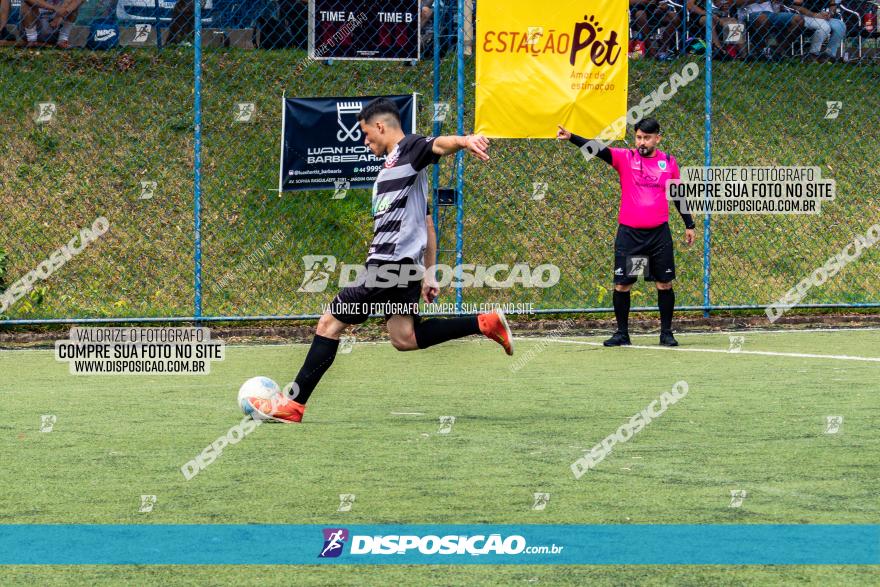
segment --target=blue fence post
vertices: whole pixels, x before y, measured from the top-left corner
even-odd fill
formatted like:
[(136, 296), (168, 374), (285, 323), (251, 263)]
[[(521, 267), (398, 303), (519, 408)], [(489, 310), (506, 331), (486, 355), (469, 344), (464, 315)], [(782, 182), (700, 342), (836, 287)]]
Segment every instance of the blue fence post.
[(686, 42), (688, 38), (688, 24), (689, 14), (687, 8), (687, 2), (683, 2), (681, 9), (681, 24), (680, 28), (681, 40), (681, 45), (679, 51), (679, 55), (682, 56), (686, 55), (687, 51), (687, 47)]
[[(433, 5), (433, 97), (434, 105), (432, 105), (432, 132), (433, 136), (439, 136), (441, 131), (441, 124), (437, 119), (436, 105), (440, 99), (440, 20), (444, 16), (441, 12), (441, 0), (434, 0)], [(438, 249), (441, 237), (439, 223), (439, 200), (438, 196), (439, 184), (439, 163), (433, 166), (432, 174), (434, 190), (433, 195), (432, 212)], [(439, 262), (435, 258), (435, 263)]]
[[(712, 2), (706, 2), (706, 27), (705, 31), (707, 48), (705, 52), (705, 87), (704, 91), (705, 107), (704, 155), (705, 160), (704, 164), (707, 168), (712, 165), (711, 148), (712, 122), (712, 36)], [(711, 272), (711, 214), (706, 214), (704, 218), (703, 261), (703, 317), (709, 317), (709, 310), (711, 302), (710, 294)]]
[[(456, 313), (461, 313), (462, 303), (461, 270), (460, 268), (463, 262), (463, 199), (464, 151), (459, 151), (456, 155), (456, 279)], [(464, 79), (465, 75), (464, 64), (464, 0), (457, 0), (457, 120), (457, 134), (464, 135), (464, 115), (465, 89)]]
[[(154, 28), (156, 35), (157, 50), (161, 50), (163, 48), (162, 39), (162, 23), (160, 17), (160, 9), (159, 5), (158, 0), (154, 4)], [(173, 16), (173, 9), (172, 14)]]
[(194, 0), (194, 160), (194, 317), (197, 324), (202, 315), (201, 234), (201, 69), (202, 49), (201, 36), (202, 30), (201, 7), (201, 0)]

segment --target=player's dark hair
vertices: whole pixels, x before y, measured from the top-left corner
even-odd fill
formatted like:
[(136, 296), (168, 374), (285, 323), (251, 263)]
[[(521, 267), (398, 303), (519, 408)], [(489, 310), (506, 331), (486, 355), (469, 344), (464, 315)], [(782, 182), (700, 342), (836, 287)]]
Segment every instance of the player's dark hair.
[(645, 118), (639, 121), (635, 125), (635, 130), (640, 130), (644, 133), (649, 134), (660, 134), (660, 126), (658, 121), (654, 118), (650, 118)]
[(377, 98), (366, 105), (357, 116), (357, 120), (369, 123), (375, 116), (382, 115), (391, 115), (400, 127), (401, 119), (399, 110), (396, 104), (392, 101), (386, 98)]

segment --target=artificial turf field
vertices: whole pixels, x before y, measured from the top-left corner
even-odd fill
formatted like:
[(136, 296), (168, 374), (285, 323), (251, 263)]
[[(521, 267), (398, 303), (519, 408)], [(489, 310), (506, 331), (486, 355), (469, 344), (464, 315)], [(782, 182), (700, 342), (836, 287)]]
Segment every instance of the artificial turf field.
[[(310, 402), (303, 425), (261, 425), (188, 482), (179, 468), (242, 418), (234, 398), (241, 382), (259, 373), (282, 383), (292, 380), (308, 348), (304, 345), (228, 346), (225, 360), (214, 363), (208, 376), (72, 376), (51, 350), (0, 351), (0, 398), (5, 409), (0, 436), (0, 524), (434, 524), (880, 524), (880, 330), (837, 331), (745, 333), (741, 352), (730, 352), (729, 333), (677, 335), (682, 346), (675, 350), (657, 349), (655, 336), (633, 337), (638, 348), (606, 349), (596, 344), (603, 337), (518, 339), (514, 358), (507, 357), (494, 342), (473, 338), (414, 353), (399, 353), (386, 343), (355, 342), (351, 352), (339, 355)], [(878, 584), (880, 572), (876, 566), (780, 566), (776, 567), (682, 566), (469, 566), (200, 567), (190, 566), (0, 566), (0, 584), (492, 585), (496, 584), (601, 585)], [(572, 462), (681, 379), (688, 383), (689, 394), (578, 480), (569, 469)], [(534, 492), (551, 494), (545, 510), (532, 511)], [(844, 416), (839, 432), (826, 434), (826, 416)], [(141, 494), (158, 497), (153, 512), (139, 512)], [(356, 494), (351, 512), (338, 512), (340, 494)], [(50, 434), (39, 431), (41, 414), (58, 417)], [(441, 415), (457, 418), (449, 434), (439, 434)], [(740, 508), (730, 507), (732, 490), (748, 491)]]

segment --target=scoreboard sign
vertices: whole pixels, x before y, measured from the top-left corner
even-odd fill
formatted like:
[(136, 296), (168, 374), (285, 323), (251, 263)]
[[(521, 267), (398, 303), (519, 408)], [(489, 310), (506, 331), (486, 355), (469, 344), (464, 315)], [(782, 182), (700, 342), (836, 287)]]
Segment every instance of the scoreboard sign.
[(309, 54), (312, 59), (382, 60), (410, 61), (420, 59), (419, 0), (384, 0), (380, 2), (369, 0), (309, 0)]

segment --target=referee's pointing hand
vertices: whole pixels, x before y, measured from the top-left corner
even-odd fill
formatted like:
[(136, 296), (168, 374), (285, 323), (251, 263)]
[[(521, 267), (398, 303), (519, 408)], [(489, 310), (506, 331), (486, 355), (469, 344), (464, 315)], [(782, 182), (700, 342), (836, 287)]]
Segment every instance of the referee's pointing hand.
[(572, 133), (564, 128), (562, 125), (558, 125), (557, 140), (563, 141), (567, 141), (571, 139)]

